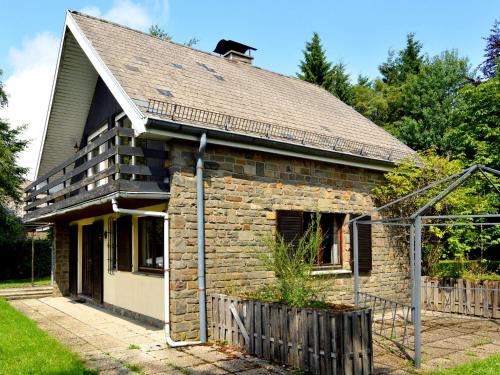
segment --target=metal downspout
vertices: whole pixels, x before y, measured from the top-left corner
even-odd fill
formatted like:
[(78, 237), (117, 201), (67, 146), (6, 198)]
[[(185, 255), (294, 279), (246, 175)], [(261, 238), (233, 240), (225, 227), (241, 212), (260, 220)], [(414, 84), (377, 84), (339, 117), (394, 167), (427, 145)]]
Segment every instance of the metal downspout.
[(206, 292), (205, 269), (205, 232), (204, 227), (205, 223), (204, 216), (204, 196), (203, 173), (204, 163), (203, 159), (207, 143), (207, 137), (205, 132), (200, 138), (200, 143), (196, 163), (196, 177), (197, 199), (197, 235), (198, 257), (198, 278), (199, 300), (200, 337), (200, 342), (207, 342), (207, 328), (206, 305)]
[(119, 208), (116, 199), (112, 198), (112, 204), (113, 212), (126, 214), (156, 217), (160, 217), (164, 219), (164, 303), (164, 313), (165, 329), (166, 343), (172, 347), (177, 347), (201, 344), (204, 341), (175, 341), (171, 338), (170, 321), (170, 268), (169, 245), (169, 217), (168, 213), (152, 211), (136, 210)]

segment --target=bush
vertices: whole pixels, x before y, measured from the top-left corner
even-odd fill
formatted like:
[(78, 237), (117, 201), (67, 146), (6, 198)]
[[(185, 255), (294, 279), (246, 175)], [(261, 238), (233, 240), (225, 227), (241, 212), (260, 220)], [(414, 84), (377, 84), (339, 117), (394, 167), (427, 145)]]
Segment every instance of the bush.
[(491, 279), (490, 276), (494, 276), (500, 274), (500, 261), (484, 260), (444, 260), (435, 265), (433, 274), (431, 276), (447, 278), (456, 278), (479, 279)]
[[(0, 247), (0, 280), (31, 278), (31, 239), (24, 239), (5, 244)], [(35, 257), (34, 261), (35, 277), (41, 277), (50, 276), (51, 270), (51, 240), (35, 240)]]
[(318, 250), (322, 242), (322, 237), (320, 225), (320, 217), (318, 213), (315, 218), (303, 236), (292, 243), (286, 243), (279, 234), (267, 238), (265, 242), (270, 254), (262, 257), (266, 269), (275, 273), (276, 281), (259, 289), (246, 297), (248, 297), (270, 302), (280, 302), (295, 307), (327, 307), (318, 282), (311, 274), (316, 261)]

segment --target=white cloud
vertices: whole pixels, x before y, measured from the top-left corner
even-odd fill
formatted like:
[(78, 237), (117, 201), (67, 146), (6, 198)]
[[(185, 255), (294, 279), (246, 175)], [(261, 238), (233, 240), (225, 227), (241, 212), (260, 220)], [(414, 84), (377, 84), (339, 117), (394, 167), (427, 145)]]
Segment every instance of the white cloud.
[(146, 30), (154, 23), (156, 18), (153, 14), (165, 17), (168, 8), (168, 4), (166, 0), (160, 1), (156, 0), (153, 4), (135, 2), (128, 0), (115, 0), (112, 7), (108, 10), (104, 12), (98, 7), (93, 5), (85, 7), (80, 12), (111, 21), (137, 29)]
[(5, 80), (5, 89), (9, 100), (8, 107), (0, 111), (0, 117), (7, 119), (12, 126), (28, 125), (22, 137), (31, 140), (26, 150), (20, 155), (19, 160), (20, 165), (31, 168), (27, 178), (32, 179), (36, 166), (50, 95), (53, 77), (56, 63), (59, 44), (59, 38), (48, 32), (37, 34), (34, 38), (25, 41), (20, 49), (10, 48), (8, 59), (13, 69), (12, 74)]
[[(42, 32), (24, 42), (21, 48), (10, 48), (8, 59), (12, 73), (4, 82), (6, 91), (9, 97), (9, 107), (0, 110), (0, 117), (7, 119), (12, 126), (28, 124), (23, 136), (31, 141), (26, 150), (20, 155), (19, 160), (20, 165), (31, 168), (27, 178), (33, 179), (41, 143), (56, 64), (59, 45), (59, 38), (49, 32)], [(98, 6), (88, 6), (82, 9), (83, 13), (106, 19), (138, 29), (147, 30), (154, 21), (164, 24), (166, 20), (168, 9), (168, 0), (147, 0), (140, 2), (134, 2), (130, 0), (115, 0), (112, 7), (103, 13)]]

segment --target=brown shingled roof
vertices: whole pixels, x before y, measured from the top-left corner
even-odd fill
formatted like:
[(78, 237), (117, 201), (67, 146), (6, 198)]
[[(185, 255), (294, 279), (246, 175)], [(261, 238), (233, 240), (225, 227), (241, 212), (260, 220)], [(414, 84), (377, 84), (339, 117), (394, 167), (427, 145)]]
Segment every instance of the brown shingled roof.
[[(332, 136), (394, 150), (404, 155), (413, 152), (407, 146), (322, 88), (295, 78), (282, 75), (249, 64), (227, 59), (171, 42), (163, 40), (135, 30), (72, 11), (72, 16), (93, 47), (129, 96), (137, 102), (145, 103), (154, 100), (185, 106), (300, 130), (304, 130), (326, 136)], [(140, 110), (147, 112), (146, 104)]]

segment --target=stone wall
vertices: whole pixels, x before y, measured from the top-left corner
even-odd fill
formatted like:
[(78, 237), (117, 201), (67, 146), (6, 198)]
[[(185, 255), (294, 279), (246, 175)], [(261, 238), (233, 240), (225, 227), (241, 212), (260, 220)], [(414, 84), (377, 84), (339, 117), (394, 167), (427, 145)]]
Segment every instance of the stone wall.
[[(205, 157), (205, 193), (207, 293), (239, 291), (256, 287), (272, 279), (274, 275), (263, 268), (258, 254), (266, 250), (261, 241), (276, 229), (276, 210), (299, 210), (350, 214), (366, 212), (374, 207), (369, 191), (384, 179), (381, 173), (364, 169), (285, 157), (258, 152), (250, 152), (209, 145)], [(172, 143), (170, 147), (171, 163), (171, 197), (168, 210), (171, 218), (171, 262), (172, 318), (172, 330), (176, 339), (192, 339), (197, 337), (198, 328), (196, 217), (195, 153), (197, 145), (193, 143)], [(373, 271), (368, 275), (362, 275), (361, 290), (395, 298), (408, 293), (408, 276), (406, 263), (400, 255), (389, 246), (384, 230), (377, 225), (373, 227)], [(330, 301), (352, 303), (352, 275), (346, 274), (340, 276), (321, 276)], [(343, 268), (350, 271), (349, 229), (346, 220), (343, 230)]]
[(56, 222), (54, 226), (54, 251), (55, 255), (54, 274), (54, 296), (64, 296), (69, 295), (69, 224), (62, 222)]

